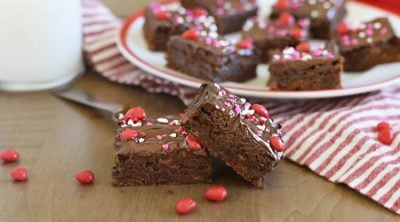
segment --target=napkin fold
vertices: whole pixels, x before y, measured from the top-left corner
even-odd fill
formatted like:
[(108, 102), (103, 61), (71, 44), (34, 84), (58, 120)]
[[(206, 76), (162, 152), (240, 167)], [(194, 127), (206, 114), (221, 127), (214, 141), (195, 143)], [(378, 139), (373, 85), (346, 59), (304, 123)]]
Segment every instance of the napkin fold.
[[(286, 158), (300, 165), (306, 166), (316, 173), (334, 183), (342, 183), (377, 202), (386, 208), (400, 215), (400, 87), (396, 86), (380, 91), (362, 95), (336, 99), (312, 101), (287, 102), (271, 101), (259, 101), (265, 104), (272, 116), (283, 125), (284, 137), (287, 146)], [(189, 103), (197, 91), (156, 77), (138, 68), (126, 60), (119, 51), (116, 45), (116, 41), (122, 21), (111, 13), (108, 8), (97, 0), (82, 0), (82, 9), (84, 45), (84, 51), (87, 59), (93, 68), (100, 74), (111, 81), (125, 84), (141, 86), (150, 92), (171, 94), (180, 98), (185, 104)], [(393, 125), (394, 135), (394, 140), (390, 146), (385, 146), (377, 140), (377, 133), (373, 130), (379, 121), (387, 121)]]

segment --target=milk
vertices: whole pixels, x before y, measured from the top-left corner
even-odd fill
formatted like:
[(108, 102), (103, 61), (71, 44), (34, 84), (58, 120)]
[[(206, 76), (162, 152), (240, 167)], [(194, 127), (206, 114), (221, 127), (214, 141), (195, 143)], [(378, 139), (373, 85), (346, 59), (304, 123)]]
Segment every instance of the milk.
[(82, 54), (82, 40), (80, 0), (0, 0), (0, 89), (7, 90), (15, 90), (19, 91), (45, 89), (55, 87), (66, 83), (70, 81), (83, 71)]

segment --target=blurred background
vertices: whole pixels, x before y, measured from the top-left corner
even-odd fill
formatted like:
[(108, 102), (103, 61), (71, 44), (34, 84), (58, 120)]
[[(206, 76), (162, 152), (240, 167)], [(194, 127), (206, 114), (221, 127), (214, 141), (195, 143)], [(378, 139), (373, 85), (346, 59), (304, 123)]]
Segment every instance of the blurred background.
[(130, 15), (131, 14), (136, 10), (140, 9), (145, 6), (145, 4), (151, 1), (152, 0), (102, 0), (115, 14), (121, 17), (125, 17)]

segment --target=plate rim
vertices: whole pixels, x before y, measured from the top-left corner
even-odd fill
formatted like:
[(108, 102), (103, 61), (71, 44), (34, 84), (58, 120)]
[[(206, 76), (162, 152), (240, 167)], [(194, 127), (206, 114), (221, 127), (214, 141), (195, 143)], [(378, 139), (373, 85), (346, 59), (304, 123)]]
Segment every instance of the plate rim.
[[(286, 99), (310, 99), (333, 98), (355, 95), (376, 91), (387, 86), (393, 85), (400, 82), (400, 72), (399, 75), (390, 79), (374, 83), (358, 86), (346, 88), (326, 90), (304, 91), (274, 91), (262, 89), (250, 89), (237, 86), (226, 85), (222, 82), (221, 85), (236, 94), (257, 98)], [(127, 35), (132, 25), (144, 16), (144, 11), (141, 10), (134, 13), (126, 19), (118, 33), (117, 44), (118, 49), (126, 59), (143, 70), (151, 74), (178, 84), (193, 88), (197, 88), (205, 81), (189, 76), (182, 76), (159, 68), (153, 65), (141, 58), (128, 47)], [(400, 16), (400, 12), (388, 9), (386, 4), (384, 8), (379, 4), (369, 2), (365, 2), (362, 0), (351, 0), (358, 3), (363, 4), (386, 11), (396, 16)], [(167, 0), (162, 2), (164, 4), (169, 4), (177, 2), (176, 0)]]

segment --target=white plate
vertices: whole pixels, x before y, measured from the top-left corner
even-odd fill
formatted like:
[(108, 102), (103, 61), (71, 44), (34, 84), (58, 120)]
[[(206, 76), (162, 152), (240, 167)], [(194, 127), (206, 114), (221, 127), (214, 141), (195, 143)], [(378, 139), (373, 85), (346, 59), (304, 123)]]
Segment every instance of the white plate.
[[(298, 99), (306, 99), (329, 98), (359, 94), (374, 91), (394, 84), (400, 82), (400, 63), (392, 63), (378, 66), (364, 72), (355, 74), (345, 73), (342, 76), (342, 89), (312, 91), (270, 91), (266, 85), (269, 75), (267, 65), (259, 65), (256, 78), (244, 83), (225, 82), (222, 85), (235, 93), (243, 96), (263, 98)], [(142, 31), (144, 20), (142, 12), (138, 12), (129, 18), (122, 27), (118, 40), (118, 46), (123, 55), (131, 62), (147, 72), (167, 80), (190, 87), (198, 88), (203, 81), (201, 80), (170, 69), (165, 66), (165, 53), (157, 53), (148, 50)], [(347, 6), (348, 12), (347, 21), (356, 22), (371, 19), (380, 16), (389, 16), (392, 22), (394, 27), (400, 27), (400, 17), (389, 12), (373, 6), (357, 2), (348, 2)], [(271, 1), (259, 1), (263, 2), (261, 6), (261, 14), (268, 14), (271, 5)], [(228, 38), (233, 39), (239, 38), (239, 34), (228, 35)], [(173, 8), (178, 4), (173, 2), (168, 4)], [(312, 40), (311, 44), (320, 44), (321, 42)]]

